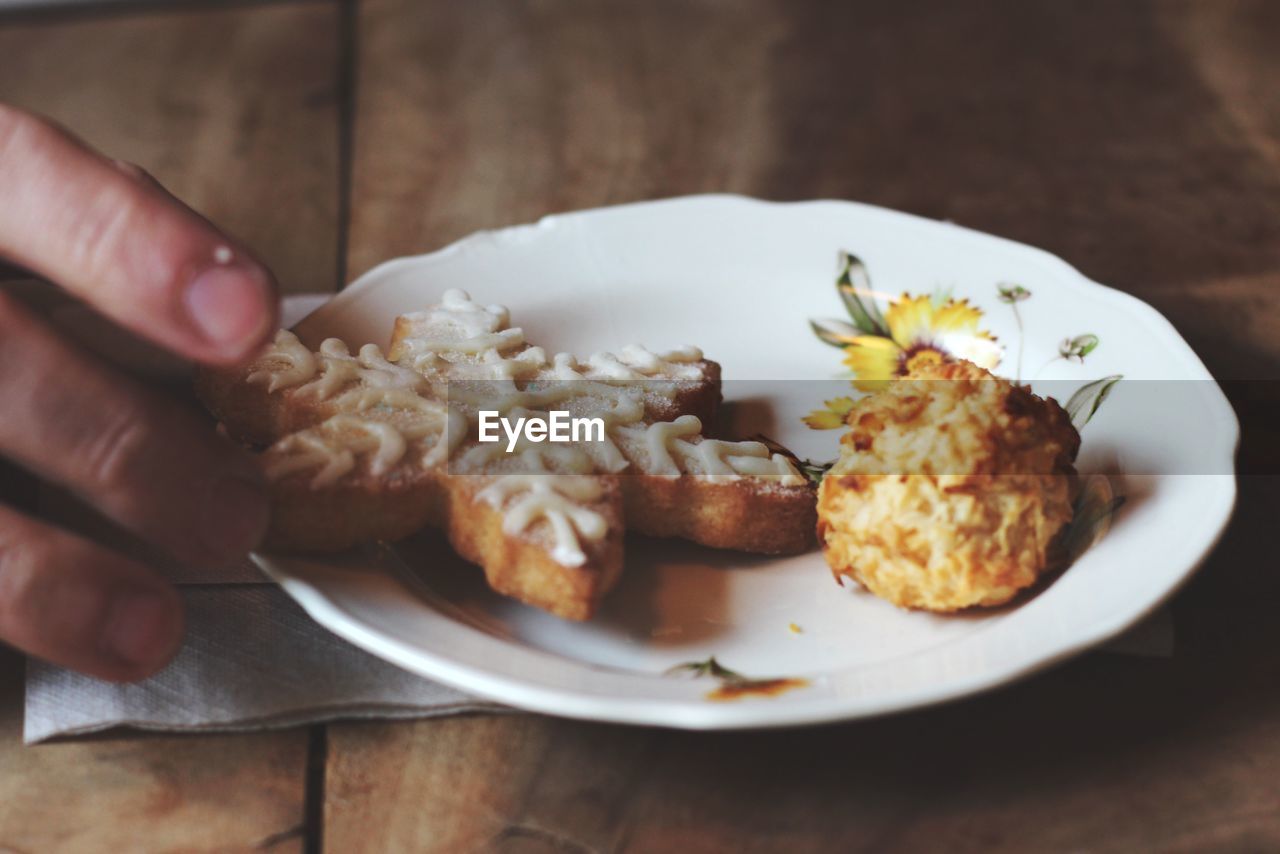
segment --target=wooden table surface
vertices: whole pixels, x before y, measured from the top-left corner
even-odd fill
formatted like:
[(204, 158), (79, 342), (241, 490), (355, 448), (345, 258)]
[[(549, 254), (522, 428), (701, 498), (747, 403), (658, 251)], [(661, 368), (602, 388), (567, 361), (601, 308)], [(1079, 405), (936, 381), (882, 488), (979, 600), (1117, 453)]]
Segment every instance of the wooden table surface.
[[(436, 248), (475, 229), (523, 222), (554, 211), (703, 191), (731, 191), (778, 199), (850, 198), (950, 220), (1050, 249), (1095, 278), (1143, 297), (1170, 318), (1219, 378), (1276, 378), (1280, 346), (1280, 2), (1115, 2), (829, 3), (786, 0), (650, 0), (643, 2), (333, 0), (322, 2), (150, 5), (0, 14), (0, 99), (52, 115), (113, 155), (140, 163), (182, 197), (259, 249), (291, 291), (331, 289), (384, 258)], [(983, 697), (892, 718), (787, 732), (691, 734), (560, 721), (529, 714), (405, 723), (348, 723), (253, 735), (166, 737), (124, 735), (21, 747), (22, 661), (0, 652), (0, 851), (180, 849), (597, 851), (949, 850), (1280, 850), (1280, 578), (1273, 544), (1280, 480), (1248, 473), (1235, 519), (1216, 554), (1176, 600), (1177, 654), (1170, 660), (1091, 655)], [(1257, 384), (1229, 389), (1244, 423), (1246, 468), (1272, 472), (1277, 422)]]

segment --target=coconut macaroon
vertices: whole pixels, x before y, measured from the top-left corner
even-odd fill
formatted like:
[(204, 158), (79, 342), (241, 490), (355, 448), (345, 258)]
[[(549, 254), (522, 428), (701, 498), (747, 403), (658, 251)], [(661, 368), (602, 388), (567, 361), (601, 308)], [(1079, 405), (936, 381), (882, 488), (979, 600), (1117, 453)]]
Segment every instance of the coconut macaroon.
[(818, 533), (833, 574), (855, 578), (875, 594), (899, 606), (943, 612), (1004, 603), (1035, 581), (1051, 562), (1057, 537), (1071, 519), (1079, 436), (1063, 409), (1052, 399), (1044, 399), (967, 361), (926, 365), (856, 403), (845, 420), (851, 429), (842, 439), (842, 455), (824, 479), (820, 491)]

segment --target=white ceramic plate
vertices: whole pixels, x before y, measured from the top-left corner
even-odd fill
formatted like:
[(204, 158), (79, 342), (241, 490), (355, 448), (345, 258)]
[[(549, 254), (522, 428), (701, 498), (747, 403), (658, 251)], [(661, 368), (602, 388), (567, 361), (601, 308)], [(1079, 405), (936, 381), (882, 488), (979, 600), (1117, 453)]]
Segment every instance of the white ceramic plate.
[[(446, 288), (461, 287), (483, 302), (503, 302), (534, 344), (580, 353), (639, 341), (658, 349), (693, 342), (723, 364), (730, 413), (741, 430), (764, 430), (808, 458), (834, 458), (838, 433), (810, 431), (799, 417), (820, 404), (813, 380), (841, 376), (840, 352), (816, 340), (807, 321), (844, 314), (832, 282), (839, 249), (863, 258), (876, 288), (893, 295), (947, 289), (983, 311), (980, 323), (1005, 345), (1001, 374), (1013, 375), (1019, 339), (1023, 374), (1058, 390), (1114, 373), (1126, 376), (1084, 431), (1081, 471), (1109, 470), (1128, 501), (1106, 536), (1039, 593), (1001, 610), (945, 617), (899, 610), (863, 591), (835, 586), (819, 552), (776, 560), (711, 551), (679, 542), (630, 542), (624, 579), (596, 620), (569, 624), (487, 592), (477, 570), (462, 564), (436, 539), (322, 561), (260, 557), (258, 563), (322, 625), (382, 658), (479, 696), (554, 715), (689, 728), (782, 726), (867, 716), (943, 701), (1002, 684), (1112, 637), (1151, 611), (1185, 581), (1215, 543), (1233, 508), (1238, 427), (1232, 410), (1200, 361), (1165, 319), (1143, 302), (1092, 282), (1046, 252), (958, 227), (854, 203), (831, 201), (777, 204), (726, 196), (699, 196), (548, 217), (537, 224), (478, 234), (433, 254), (391, 261), (368, 273), (297, 328), (313, 346), (326, 336), (385, 344), (394, 315), (432, 303)], [(779, 695), (720, 702), (707, 699), (713, 681), (663, 675), (673, 665), (712, 657), (749, 677), (799, 677), (809, 684)], [(1082, 362), (1057, 358), (1061, 340), (1089, 332), (1099, 343)], [(1011, 305), (997, 299), (999, 283), (1020, 283), (1032, 295), (1017, 304), (1024, 339)], [(1151, 392), (1176, 389), (1177, 413)]]

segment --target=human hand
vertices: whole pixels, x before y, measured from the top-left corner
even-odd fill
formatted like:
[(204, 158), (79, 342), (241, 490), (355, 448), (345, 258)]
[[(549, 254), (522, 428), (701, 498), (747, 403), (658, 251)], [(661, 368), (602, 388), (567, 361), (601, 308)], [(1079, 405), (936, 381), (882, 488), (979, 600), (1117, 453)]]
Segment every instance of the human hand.
[[(0, 255), (61, 285), (122, 326), (189, 359), (216, 364), (237, 363), (253, 353), (276, 325), (277, 303), (273, 278), (253, 257), (135, 167), (105, 158), (57, 127), (30, 114), (0, 105)], [(13, 297), (0, 291), (0, 453), (44, 478), (73, 489), (116, 522), (183, 561), (211, 563), (236, 558), (257, 544), (266, 529), (268, 509), (260, 472), (245, 453), (215, 433), (195, 412), (108, 368), (56, 334)], [(164, 666), (177, 651), (183, 630), (183, 608), (176, 590), (149, 567), (0, 504), (0, 639), (36, 656), (109, 680), (139, 680)]]

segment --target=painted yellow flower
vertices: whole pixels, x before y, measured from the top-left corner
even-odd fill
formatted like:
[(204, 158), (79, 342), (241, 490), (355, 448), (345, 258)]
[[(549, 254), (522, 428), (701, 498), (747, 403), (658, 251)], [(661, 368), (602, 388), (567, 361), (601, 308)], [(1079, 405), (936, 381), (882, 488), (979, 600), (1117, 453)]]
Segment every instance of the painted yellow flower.
[(839, 397), (832, 400), (824, 401), (824, 408), (812, 411), (809, 415), (801, 417), (804, 423), (812, 429), (819, 430), (826, 430), (837, 429), (843, 426), (847, 416), (854, 406), (854, 400), (849, 397)]
[[(990, 371), (1001, 362), (1002, 348), (991, 334), (979, 327), (983, 312), (966, 301), (940, 296), (914, 296), (904, 293), (881, 313), (877, 292), (872, 289), (868, 269), (858, 257), (844, 250), (838, 254), (837, 292), (850, 320), (830, 319), (810, 320), (810, 327), (819, 340), (842, 351), (844, 364), (854, 373), (853, 386), (861, 391), (875, 391), (888, 381), (925, 366), (964, 358)], [(811, 429), (837, 429), (843, 425), (853, 404), (852, 398), (842, 397), (824, 402), (824, 407), (802, 418)], [(1012, 302), (1027, 298), (1031, 292), (1017, 286), (1006, 286), (1000, 289), (1001, 301)]]
[(855, 375), (854, 386), (865, 391), (874, 390), (879, 384), (931, 363), (965, 359), (989, 370), (995, 368), (1000, 361), (1002, 349), (990, 333), (978, 327), (983, 313), (965, 300), (949, 299), (939, 305), (929, 296), (911, 296), (905, 293), (883, 313), (888, 335), (865, 334), (852, 337), (844, 348), (844, 363)]

